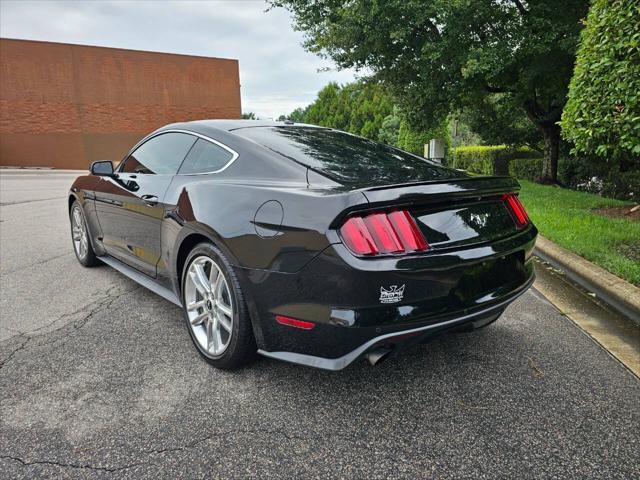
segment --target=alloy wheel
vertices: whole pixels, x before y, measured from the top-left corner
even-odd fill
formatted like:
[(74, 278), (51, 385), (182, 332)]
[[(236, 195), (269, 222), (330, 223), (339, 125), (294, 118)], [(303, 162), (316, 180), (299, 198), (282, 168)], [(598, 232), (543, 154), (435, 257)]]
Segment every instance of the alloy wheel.
[(73, 208), (71, 217), (72, 225), (72, 236), (75, 250), (79, 258), (83, 258), (86, 256), (88, 249), (88, 237), (86, 225), (79, 206), (75, 205)]
[(234, 312), (232, 297), (227, 281), (221, 269), (210, 257), (202, 255), (195, 258), (190, 264), (186, 275), (184, 289), (184, 298), (190, 328), (200, 348), (207, 354), (211, 356), (220, 356), (229, 346), (233, 330)]

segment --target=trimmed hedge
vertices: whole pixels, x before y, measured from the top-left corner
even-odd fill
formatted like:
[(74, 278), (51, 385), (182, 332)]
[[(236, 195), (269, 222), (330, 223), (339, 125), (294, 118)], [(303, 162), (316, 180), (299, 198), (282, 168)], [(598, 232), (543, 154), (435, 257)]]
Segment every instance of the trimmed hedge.
[(542, 160), (539, 153), (526, 147), (515, 148), (502, 145), (496, 146), (470, 146), (458, 147), (455, 156), (455, 162), (453, 149), (449, 150), (448, 163), (452, 167), (483, 175), (512, 175), (518, 178), (533, 179), (539, 177), (542, 170)]
[(542, 170), (543, 160), (542, 156), (537, 158), (522, 158), (512, 159), (509, 163), (509, 175), (521, 179), (535, 181), (540, 177)]

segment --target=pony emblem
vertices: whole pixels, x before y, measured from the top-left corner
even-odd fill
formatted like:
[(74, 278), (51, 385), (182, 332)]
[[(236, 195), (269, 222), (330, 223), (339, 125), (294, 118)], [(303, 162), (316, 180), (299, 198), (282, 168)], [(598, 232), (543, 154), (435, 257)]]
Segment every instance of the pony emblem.
[(380, 288), (380, 303), (386, 304), (399, 302), (402, 300), (405, 288), (405, 284), (400, 287), (396, 285), (391, 285), (389, 289), (386, 289), (383, 287)]

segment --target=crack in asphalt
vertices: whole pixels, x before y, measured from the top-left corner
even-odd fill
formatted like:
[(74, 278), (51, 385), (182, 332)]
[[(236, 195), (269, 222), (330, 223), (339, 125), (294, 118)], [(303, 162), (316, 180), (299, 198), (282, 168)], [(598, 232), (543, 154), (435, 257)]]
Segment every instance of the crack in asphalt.
[[(161, 455), (167, 453), (175, 453), (189, 450), (194, 448), (215, 438), (222, 437), (232, 434), (238, 434), (253, 435), (257, 434), (276, 435), (282, 436), (289, 440), (298, 440), (303, 441), (307, 440), (304, 436), (292, 435), (280, 429), (231, 429), (204, 437), (195, 440), (184, 445), (149, 450), (138, 452), (141, 455)], [(17, 456), (5, 455), (0, 455), (0, 459), (8, 459), (16, 461), (26, 467), (36, 465), (51, 465), (65, 468), (84, 469), (111, 472), (117, 472), (129, 469), (138, 466), (148, 465), (152, 466), (157, 464), (157, 461), (136, 462), (120, 466), (107, 467), (85, 464), (65, 463), (49, 460), (39, 460), (27, 461)]]
[[(2, 369), (7, 362), (11, 360), (11, 359), (18, 351), (23, 350), (26, 346), (30, 339), (29, 337), (25, 337), (24, 341), (16, 348), (6, 357), (0, 361), (0, 369)], [(21, 336), (25, 336), (23, 335), (18, 335)]]
[(0, 206), (9, 206), (25, 204), (30, 203), (40, 202), (66, 198), (68, 197), (52, 197), (50, 198), (40, 199), (30, 200), (11, 202), (2, 202), (1, 201)]
[[(308, 437), (291, 434), (281, 429), (265, 429), (260, 428), (256, 429), (232, 429), (223, 431), (204, 437), (195, 440), (183, 445), (172, 447), (171, 446), (163, 448), (141, 451), (138, 453), (144, 455), (157, 455), (165, 453), (173, 453), (192, 449), (215, 438), (223, 438), (228, 435), (237, 434), (254, 435), (258, 434), (277, 435), (284, 437), (288, 440), (298, 440), (303, 441), (308, 440)], [(349, 435), (337, 435), (349, 439), (353, 437)]]
[(6, 275), (14, 273), (21, 272), (26, 269), (36, 266), (41, 266), (47, 263), (60, 258), (75, 254), (72, 252), (66, 252), (66, 253), (58, 255), (30, 264), (20, 266), (12, 270), (8, 270), (1, 273), (6, 276)]
[[(29, 335), (47, 328), (52, 325), (65, 319), (66, 318), (75, 316), (89, 310), (87, 315), (73, 323), (75, 329), (81, 328), (92, 316), (102, 310), (111, 306), (119, 298), (129, 293), (138, 289), (138, 287), (119, 293), (115, 295), (112, 292), (118, 288), (117, 284), (108, 288), (105, 296), (78, 309), (72, 312), (65, 313), (61, 315), (47, 324), (32, 330)], [(58, 328), (42, 334), (43, 335), (53, 334), (69, 325), (67, 322)], [(40, 335), (36, 333), (35, 336)]]
[[(115, 301), (128, 294), (141, 288), (138, 286), (115, 295), (111, 292), (119, 287), (113, 286), (106, 291), (106, 296), (87, 305), (73, 312), (63, 314), (47, 324), (34, 330), (28, 334), (21, 334), (25, 339), (20, 346), (16, 348), (4, 359), (0, 363), (0, 369), (4, 368), (9, 361), (14, 357), (17, 352), (23, 350), (31, 340), (39, 336), (46, 336), (54, 334), (67, 327), (71, 324), (67, 323), (66, 323), (55, 329), (41, 334), (35, 333), (52, 325), (68, 317), (72, 317), (82, 313), (88, 309), (87, 314), (72, 323), (73, 330), (76, 331), (82, 328), (96, 314), (109, 308)], [(46, 341), (38, 344), (38, 346), (42, 346), (55, 344), (61, 338), (55, 338), (51, 341)], [(66, 336), (61, 339), (68, 339)]]
[[(89, 311), (83, 318), (76, 320), (73, 324), (74, 330), (78, 330), (81, 328), (96, 314), (111, 307), (115, 301), (132, 292), (140, 289), (140, 286), (136, 286), (132, 289), (126, 290), (115, 295), (111, 293), (117, 286), (111, 286), (106, 292), (107, 296), (100, 301), (94, 306)], [(76, 313), (80, 313), (83, 310), (81, 309)], [(64, 314), (60, 319), (65, 318)]]
[(47, 460), (38, 460), (28, 461), (16, 456), (4, 455), (0, 455), (0, 459), (4, 459), (13, 460), (21, 464), (25, 467), (36, 465), (47, 465), (56, 466), (62, 468), (84, 469), (96, 471), (117, 472), (140, 466), (145, 465), (147, 463), (141, 462), (115, 467), (108, 467), (96, 466), (88, 464), (62, 463), (62, 462)]

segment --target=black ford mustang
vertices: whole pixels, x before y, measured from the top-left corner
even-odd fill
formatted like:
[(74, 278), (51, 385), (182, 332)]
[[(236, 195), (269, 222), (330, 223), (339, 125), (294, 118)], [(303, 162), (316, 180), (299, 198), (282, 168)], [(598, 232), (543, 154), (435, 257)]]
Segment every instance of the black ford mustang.
[(518, 183), (509, 177), (473, 177), (385, 145), (332, 129), (277, 122), (215, 120), (172, 124), (157, 130), (136, 144), (114, 171), (111, 161), (93, 163), (90, 175), (80, 177), (73, 183), (68, 200), (74, 249), (79, 261), (86, 266), (106, 263), (183, 308), (190, 335), (199, 352), (214, 366), (233, 369), (253, 358), (256, 352), (272, 358), (333, 370), (342, 369), (361, 355), (374, 363), (403, 348), (446, 330), (479, 328), (496, 320), (507, 306), (531, 285), (534, 275), (531, 257), (537, 232), (517, 198)]

